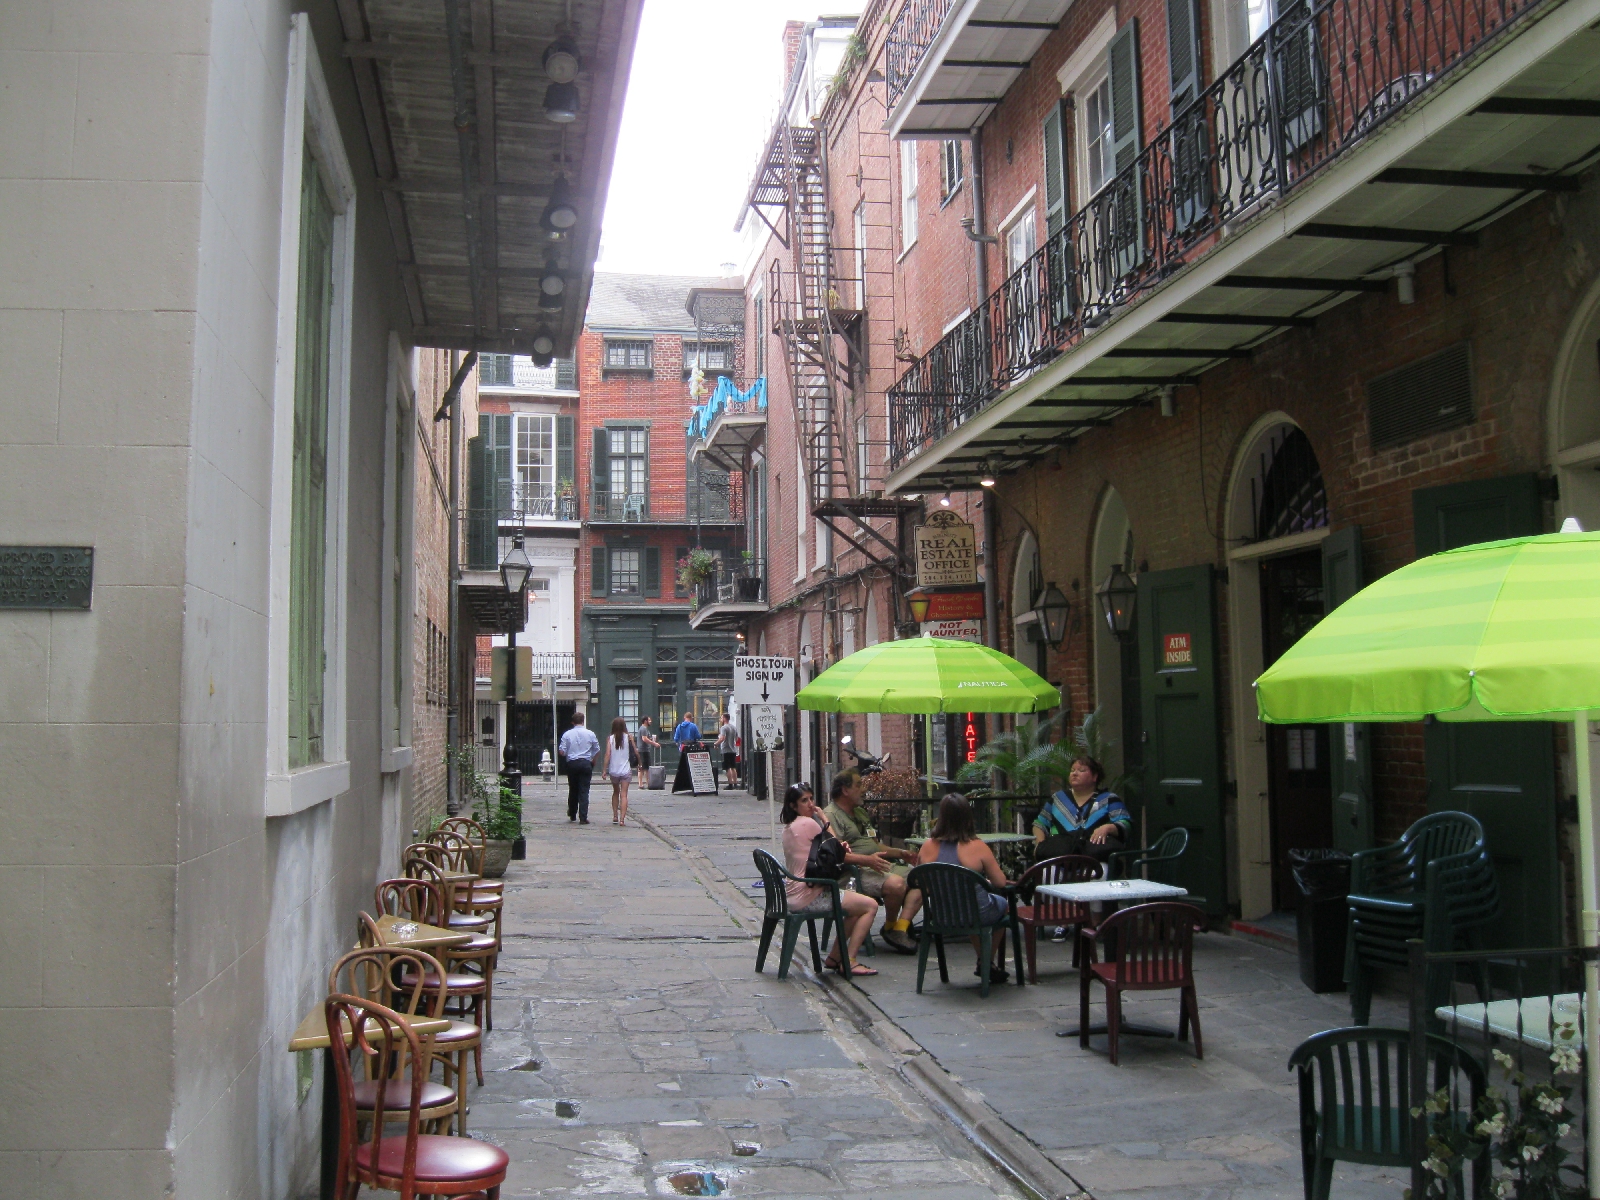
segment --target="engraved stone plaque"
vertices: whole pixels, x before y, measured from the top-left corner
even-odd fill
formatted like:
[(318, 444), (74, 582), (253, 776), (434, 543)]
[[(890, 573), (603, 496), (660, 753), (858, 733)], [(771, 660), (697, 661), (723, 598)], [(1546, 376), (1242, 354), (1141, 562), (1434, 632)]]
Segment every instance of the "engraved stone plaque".
[(19, 546), (0, 546), (0, 608), (88, 610), (91, 606), (93, 559), (93, 547)]

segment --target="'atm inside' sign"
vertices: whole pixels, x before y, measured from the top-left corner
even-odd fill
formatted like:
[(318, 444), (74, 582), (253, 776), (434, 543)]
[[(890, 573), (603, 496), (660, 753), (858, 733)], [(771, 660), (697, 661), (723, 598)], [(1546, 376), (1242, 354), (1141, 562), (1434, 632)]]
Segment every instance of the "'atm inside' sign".
[(1164, 635), (1164, 666), (1181, 666), (1193, 664), (1193, 655), (1191, 635), (1186, 633)]

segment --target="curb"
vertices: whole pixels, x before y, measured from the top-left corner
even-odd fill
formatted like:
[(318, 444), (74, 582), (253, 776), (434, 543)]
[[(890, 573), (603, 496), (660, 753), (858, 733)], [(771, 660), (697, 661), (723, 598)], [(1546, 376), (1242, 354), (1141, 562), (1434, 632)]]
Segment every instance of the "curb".
[[(1088, 1191), (1000, 1116), (981, 1096), (962, 1085), (863, 991), (831, 973), (815, 979), (801, 966), (801, 977), (816, 986), (844, 1015), (854, 1028), (892, 1056), (896, 1073), (960, 1131), (989, 1162), (1033, 1200), (1092, 1200)], [(742, 893), (706, 855), (680, 842), (647, 818), (634, 817), (640, 825), (688, 860), (725, 908), (729, 895), (737, 897), (741, 907), (761, 911), (754, 898)]]

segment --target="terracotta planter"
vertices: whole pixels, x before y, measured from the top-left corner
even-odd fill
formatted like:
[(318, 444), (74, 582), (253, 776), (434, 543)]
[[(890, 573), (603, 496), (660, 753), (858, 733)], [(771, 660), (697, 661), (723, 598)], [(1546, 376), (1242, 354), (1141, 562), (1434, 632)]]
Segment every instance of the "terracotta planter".
[(491, 839), (486, 841), (481, 871), (483, 878), (499, 878), (504, 875), (511, 858), (513, 841), (509, 839)]

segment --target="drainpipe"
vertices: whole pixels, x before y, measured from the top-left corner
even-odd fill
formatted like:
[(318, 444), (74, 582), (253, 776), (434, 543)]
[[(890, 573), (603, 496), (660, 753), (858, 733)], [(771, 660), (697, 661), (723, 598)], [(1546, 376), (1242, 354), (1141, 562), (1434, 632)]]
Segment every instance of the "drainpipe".
[[(971, 178), (973, 216), (962, 222), (965, 234), (973, 244), (975, 259), (975, 275), (978, 297), (978, 311), (982, 311), (989, 292), (987, 280), (987, 246), (998, 241), (994, 236), (985, 234), (982, 141), (982, 132), (979, 128), (972, 131), (971, 142), (972, 171)], [(984, 596), (985, 626), (985, 643), (992, 648), (1000, 649), (997, 604), (997, 506), (992, 489), (987, 489), (983, 496), (985, 563)]]
[[(462, 415), (459, 401), (461, 387), (477, 359), (477, 351), (469, 351), (462, 362), (457, 362), (457, 351), (451, 351), (451, 382), (434, 417), (435, 422), (440, 419), (448, 408), (450, 418), (448, 492), (449, 515), (447, 541), (448, 572), (447, 661), (447, 748), (454, 751), (460, 744), (461, 673), (459, 624), (460, 620), (460, 558), (459, 535), (460, 507), (460, 447), (462, 443)], [(452, 767), (447, 773), (447, 814), (454, 817), (460, 810), (460, 783), (457, 770)]]

